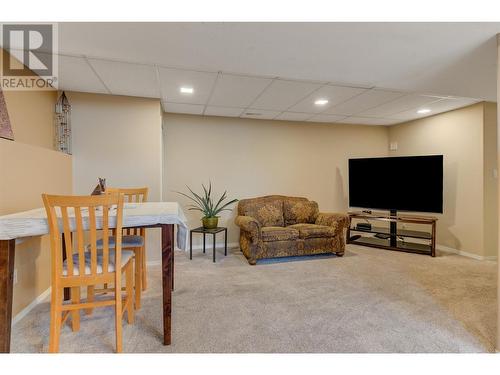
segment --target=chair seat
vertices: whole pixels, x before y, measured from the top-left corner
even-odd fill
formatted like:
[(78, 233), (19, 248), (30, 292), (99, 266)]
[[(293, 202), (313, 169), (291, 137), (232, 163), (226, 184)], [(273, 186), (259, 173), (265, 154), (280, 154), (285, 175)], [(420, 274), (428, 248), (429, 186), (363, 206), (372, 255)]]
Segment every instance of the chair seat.
[[(134, 256), (134, 252), (130, 250), (123, 250), (121, 258), (121, 267), (125, 266), (129, 260)], [(109, 253), (108, 272), (115, 272), (115, 254), (114, 250), (110, 250)], [(83, 254), (85, 254), (85, 275), (91, 274), (91, 253), (87, 251)], [(73, 276), (80, 276), (79, 267), (79, 256), (75, 253), (73, 256)], [(103, 272), (103, 257), (102, 253), (97, 253), (97, 263), (96, 272), (99, 274)], [(67, 268), (67, 259), (63, 263), (63, 275), (67, 276), (68, 273)]]
[(281, 241), (294, 240), (299, 238), (299, 232), (295, 229), (288, 227), (279, 227), (272, 226), (268, 227), (264, 227), (261, 229), (262, 239), (264, 242)]
[(314, 224), (300, 223), (302, 224), (297, 224), (291, 225), (285, 228), (291, 228), (298, 230), (300, 239), (317, 238), (324, 238), (335, 237), (336, 232), (334, 227)]
[[(122, 237), (122, 249), (127, 248), (140, 247), (144, 246), (144, 239), (142, 236), (136, 235), (125, 235), (123, 236)], [(115, 246), (115, 237), (113, 236), (109, 236), (108, 239), (110, 248), (114, 248)], [(103, 247), (103, 241), (104, 240), (100, 239), (96, 241), (96, 248), (98, 249), (102, 249)]]

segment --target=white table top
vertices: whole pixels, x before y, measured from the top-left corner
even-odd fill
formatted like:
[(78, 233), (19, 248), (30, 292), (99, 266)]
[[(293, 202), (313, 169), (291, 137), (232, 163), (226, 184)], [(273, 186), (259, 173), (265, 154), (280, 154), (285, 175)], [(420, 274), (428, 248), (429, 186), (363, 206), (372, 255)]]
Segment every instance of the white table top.
[[(184, 250), (187, 248), (187, 221), (181, 206), (176, 202), (146, 202), (144, 203), (125, 203), (123, 215), (123, 227), (134, 227), (161, 224), (176, 224), (178, 228), (177, 233), (177, 246)], [(45, 208), (40, 208), (27, 211), (1, 216), (0, 217), (0, 240), (7, 240), (48, 234), (49, 230)], [(110, 211), (109, 224), (110, 229), (115, 226), (116, 219)], [(88, 227), (88, 214), (82, 211), (84, 229)], [(96, 223), (98, 228), (102, 228), (102, 216), (100, 221), (97, 214)], [(71, 221), (72, 212), (69, 212), (70, 220), (70, 227), (75, 229), (74, 222), (74, 217)]]

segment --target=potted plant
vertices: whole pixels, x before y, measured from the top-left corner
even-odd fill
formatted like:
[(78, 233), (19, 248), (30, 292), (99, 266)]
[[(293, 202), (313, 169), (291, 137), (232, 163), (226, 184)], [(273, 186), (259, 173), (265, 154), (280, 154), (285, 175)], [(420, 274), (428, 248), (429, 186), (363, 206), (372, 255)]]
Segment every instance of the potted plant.
[(215, 201), (212, 197), (212, 187), (210, 181), (208, 189), (202, 184), (204, 193), (200, 195), (196, 193), (188, 186), (187, 187), (191, 194), (190, 195), (180, 192), (176, 193), (183, 195), (195, 203), (188, 205), (188, 209), (202, 212), (204, 216), (201, 220), (205, 229), (213, 229), (218, 227), (218, 214), (223, 211), (229, 211), (228, 206), (238, 201), (237, 199), (229, 200), (231, 201), (225, 203), (227, 192), (226, 190), (218, 200), (216, 204), (214, 204)]

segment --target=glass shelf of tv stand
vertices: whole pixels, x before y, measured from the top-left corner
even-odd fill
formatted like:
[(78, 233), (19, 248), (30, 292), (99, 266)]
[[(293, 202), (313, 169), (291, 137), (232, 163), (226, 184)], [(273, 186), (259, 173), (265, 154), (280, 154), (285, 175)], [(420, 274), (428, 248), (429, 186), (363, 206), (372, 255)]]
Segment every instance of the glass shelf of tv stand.
[[(402, 229), (397, 228), (397, 236), (400, 237), (416, 238), (421, 239), (426, 239), (430, 240), (432, 238), (432, 234), (428, 232), (412, 230)], [(379, 234), (390, 235), (390, 229), (383, 227), (376, 227), (372, 226), (371, 230), (365, 229), (360, 229), (355, 227), (355, 226), (350, 228), (350, 232), (361, 232), (366, 233)]]

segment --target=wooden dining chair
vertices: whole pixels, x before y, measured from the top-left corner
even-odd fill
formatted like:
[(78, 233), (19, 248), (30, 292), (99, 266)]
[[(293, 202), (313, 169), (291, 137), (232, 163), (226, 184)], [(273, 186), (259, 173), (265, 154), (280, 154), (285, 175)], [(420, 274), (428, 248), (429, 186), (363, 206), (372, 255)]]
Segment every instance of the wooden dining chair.
[[(146, 228), (124, 228), (123, 231), (122, 244), (122, 248), (134, 251), (135, 255), (135, 283), (135, 308), (140, 310), (141, 304), (141, 292), (147, 289), (147, 284), (146, 253), (145, 247), (146, 243)], [(120, 188), (106, 187), (105, 193), (119, 193), (124, 195), (124, 202), (131, 203), (135, 203), (146, 202), (148, 197), (148, 187), (138, 188)], [(114, 245), (114, 237), (109, 237), (109, 243), (112, 248)], [(98, 250), (102, 245), (102, 240), (97, 242)]]
[[(71, 314), (72, 331), (78, 331), (80, 327), (80, 310), (106, 306), (115, 306), (116, 352), (122, 352), (122, 317), (127, 311), (127, 320), (130, 325), (134, 322), (133, 284), (133, 251), (122, 249), (123, 196), (119, 194), (110, 194), (98, 196), (56, 196), (44, 194), (42, 196), (46, 210), (50, 232), (51, 252), (51, 312), (49, 352), (58, 352), (61, 327)], [(81, 287), (93, 287), (106, 283), (114, 283), (114, 297), (95, 300), (93, 295), (88, 295), (84, 302), (80, 297)], [(106, 236), (101, 251), (97, 251), (97, 222), (102, 222), (102, 228), (106, 233), (115, 219), (117, 232), (115, 245), (112, 250)], [(63, 303), (63, 288), (70, 288), (71, 296), (69, 303)], [(84, 231), (89, 231), (90, 243), (86, 247), (84, 243)], [(122, 275), (125, 275), (125, 298), (122, 302)], [(64, 234), (65, 249), (67, 253), (64, 260), (61, 233)]]

